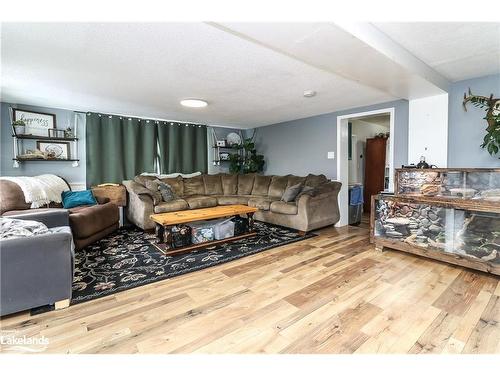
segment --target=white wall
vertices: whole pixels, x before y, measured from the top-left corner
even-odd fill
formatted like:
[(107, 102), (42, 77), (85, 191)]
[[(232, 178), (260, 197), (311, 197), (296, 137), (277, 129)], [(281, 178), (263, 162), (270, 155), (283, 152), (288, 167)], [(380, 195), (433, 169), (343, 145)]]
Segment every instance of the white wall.
[(427, 162), (438, 167), (447, 167), (448, 122), (448, 94), (441, 95), (411, 100), (409, 102), (408, 157), (408, 163), (418, 163), (422, 155), (425, 156)]

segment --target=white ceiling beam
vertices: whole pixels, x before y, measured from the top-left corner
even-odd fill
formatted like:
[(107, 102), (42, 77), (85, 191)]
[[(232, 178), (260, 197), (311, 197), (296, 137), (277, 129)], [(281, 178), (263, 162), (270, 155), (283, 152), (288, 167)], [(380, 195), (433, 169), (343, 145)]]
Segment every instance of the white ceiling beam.
[(450, 83), (447, 79), (408, 51), (370, 23), (352, 22), (334, 22), (336, 25), (356, 38), (399, 65), (433, 84), (446, 92), (449, 92)]
[(300, 24), (300, 29), (294, 29), (292, 24), (255, 23), (218, 23), (210, 22), (211, 26), (308, 65), (315, 68), (375, 90), (384, 95), (407, 100), (442, 94), (448, 90), (449, 82), (442, 76), (370, 24), (353, 24), (317, 23)]

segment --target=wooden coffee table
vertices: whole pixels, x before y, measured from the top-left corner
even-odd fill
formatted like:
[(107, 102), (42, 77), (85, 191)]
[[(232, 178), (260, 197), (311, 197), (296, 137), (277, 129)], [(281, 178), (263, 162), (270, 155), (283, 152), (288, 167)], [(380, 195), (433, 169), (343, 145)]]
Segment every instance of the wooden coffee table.
[[(220, 243), (228, 242), (247, 237), (257, 235), (253, 230), (253, 214), (259, 210), (257, 208), (244, 205), (229, 205), (225, 206), (219, 206), (208, 208), (179, 211), (149, 215), (156, 224), (156, 233), (159, 245), (165, 243), (165, 249), (170, 251), (165, 253), (169, 255), (182, 253)], [(235, 216), (244, 214), (248, 216), (249, 222), (249, 231), (243, 234), (220, 240), (214, 240), (182, 247), (173, 248), (171, 244), (172, 240), (172, 234), (171, 230), (173, 226), (180, 224), (185, 224), (190, 222), (220, 218)]]

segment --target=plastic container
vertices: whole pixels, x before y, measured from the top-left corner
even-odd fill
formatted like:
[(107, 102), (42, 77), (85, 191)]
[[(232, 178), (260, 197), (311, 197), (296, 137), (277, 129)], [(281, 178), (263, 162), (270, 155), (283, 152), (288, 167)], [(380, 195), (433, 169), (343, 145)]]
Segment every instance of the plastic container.
[(216, 240), (220, 240), (234, 236), (235, 223), (229, 219), (224, 219), (222, 220), (217, 220), (214, 227), (214, 236)]
[(355, 184), (353, 185), (349, 185), (348, 189), (349, 191), (349, 210), (348, 225), (358, 225), (361, 223), (363, 208), (363, 187), (359, 184)]
[(197, 244), (214, 240), (214, 227), (215, 223), (210, 221), (200, 221), (198, 222), (193, 222), (188, 225), (191, 227), (191, 239), (193, 244)]

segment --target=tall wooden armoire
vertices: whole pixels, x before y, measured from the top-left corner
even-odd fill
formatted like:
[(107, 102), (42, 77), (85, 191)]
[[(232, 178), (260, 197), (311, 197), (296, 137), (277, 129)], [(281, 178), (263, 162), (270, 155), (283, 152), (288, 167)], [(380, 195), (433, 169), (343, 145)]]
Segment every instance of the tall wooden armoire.
[(384, 190), (384, 181), (386, 154), (386, 150), (387, 138), (366, 138), (365, 162), (364, 195), (364, 212), (370, 212), (370, 208), (371, 196)]

